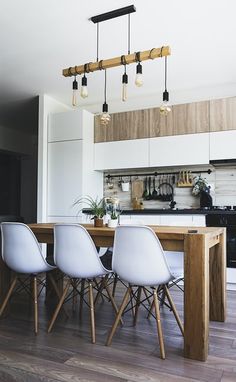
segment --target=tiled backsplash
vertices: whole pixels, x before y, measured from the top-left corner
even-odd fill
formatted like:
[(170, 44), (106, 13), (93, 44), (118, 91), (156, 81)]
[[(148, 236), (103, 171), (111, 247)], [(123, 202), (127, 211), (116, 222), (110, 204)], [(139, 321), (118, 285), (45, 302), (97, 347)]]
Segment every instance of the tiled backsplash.
[[(212, 168), (212, 174), (202, 173), (202, 177), (205, 178), (211, 187), (211, 195), (213, 199), (213, 204), (221, 206), (224, 205), (236, 205), (236, 166), (229, 167)], [(131, 193), (131, 189), (127, 192), (122, 191), (119, 185), (120, 178), (114, 177), (110, 182), (113, 186), (113, 188), (109, 188), (107, 181), (106, 175), (111, 174), (124, 174), (127, 176), (123, 176), (122, 180), (126, 181), (130, 181), (130, 177), (129, 174), (136, 174), (136, 177), (132, 176), (131, 180), (135, 180), (135, 178), (144, 180), (146, 177), (141, 174), (149, 172), (151, 173), (157, 171), (158, 173), (183, 171), (184, 168), (176, 168), (160, 169), (136, 170), (113, 172), (114, 171), (104, 173), (104, 196), (117, 196), (120, 200), (121, 209), (127, 209), (132, 208)], [(199, 198), (192, 195), (192, 188), (180, 188), (175, 185), (174, 188), (174, 198), (177, 208), (186, 208), (199, 207)], [(143, 200), (144, 208), (168, 208), (170, 203), (157, 200), (144, 201)], [(186, 168), (186, 170), (191, 171), (193, 176), (200, 175), (193, 172), (195, 171), (207, 170), (201, 167), (198, 168)], [(159, 185), (158, 177), (155, 185)]]

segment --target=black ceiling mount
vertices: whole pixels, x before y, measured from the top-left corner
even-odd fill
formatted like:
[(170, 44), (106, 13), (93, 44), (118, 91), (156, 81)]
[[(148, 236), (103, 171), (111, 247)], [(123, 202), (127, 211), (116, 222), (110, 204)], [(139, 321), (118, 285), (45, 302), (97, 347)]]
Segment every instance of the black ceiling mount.
[(128, 6), (111, 11), (95, 16), (91, 17), (90, 19), (93, 23), (97, 23), (101, 22), (118, 17), (126, 15), (137, 11), (134, 5), (129, 5), (131, 6)]

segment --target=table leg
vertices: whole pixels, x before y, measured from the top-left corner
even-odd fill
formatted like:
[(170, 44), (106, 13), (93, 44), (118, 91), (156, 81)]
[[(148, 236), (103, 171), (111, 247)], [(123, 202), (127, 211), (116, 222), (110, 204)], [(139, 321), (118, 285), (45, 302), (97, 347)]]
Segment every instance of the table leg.
[(226, 318), (226, 231), (219, 237), (220, 242), (216, 245), (210, 249), (209, 265), (210, 285), (210, 320), (215, 321), (219, 321), (224, 322)]
[(207, 360), (208, 352), (209, 320), (209, 251), (205, 235), (197, 234), (190, 234), (185, 235), (184, 246), (185, 255), (184, 270), (185, 287), (184, 290), (184, 356), (188, 358), (203, 361)]

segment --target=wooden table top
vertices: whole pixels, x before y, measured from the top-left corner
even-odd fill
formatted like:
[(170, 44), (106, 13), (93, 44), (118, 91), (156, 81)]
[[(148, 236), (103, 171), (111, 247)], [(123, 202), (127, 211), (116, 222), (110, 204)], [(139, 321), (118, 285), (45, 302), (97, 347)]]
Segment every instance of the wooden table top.
[[(168, 239), (183, 240), (185, 235), (191, 235), (189, 234), (200, 235), (205, 235), (209, 238), (212, 238), (223, 233), (227, 229), (223, 227), (199, 227), (193, 226), (195, 227), (183, 226), (165, 226), (147, 225), (153, 229), (158, 236), (163, 239)], [(110, 228), (106, 226), (100, 227), (94, 227), (93, 224), (80, 224), (85, 227), (91, 235), (96, 236), (113, 236), (115, 230), (114, 228)], [(33, 224), (29, 224), (29, 227), (36, 233), (40, 233), (49, 234), (52, 232), (53, 228), (56, 223), (35, 223)], [(196, 232), (189, 232), (191, 231), (198, 231)]]

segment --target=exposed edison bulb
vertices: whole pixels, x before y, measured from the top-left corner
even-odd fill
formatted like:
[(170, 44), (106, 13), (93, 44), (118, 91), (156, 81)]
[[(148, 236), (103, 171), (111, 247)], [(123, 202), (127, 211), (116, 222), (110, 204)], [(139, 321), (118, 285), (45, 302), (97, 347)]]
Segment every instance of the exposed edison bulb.
[(160, 114), (166, 116), (171, 112), (171, 108), (168, 102), (166, 101), (164, 101), (162, 105), (161, 104), (159, 111), (160, 109)]
[(76, 76), (75, 78), (72, 85), (72, 106), (77, 106), (78, 96), (78, 83), (76, 79)]
[(84, 75), (82, 78), (81, 86), (81, 90), (80, 94), (82, 98), (86, 98), (88, 97), (88, 93), (87, 80), (86, 76)]
[(171, 111), (171, 108), (169, 102), (169, 94), (167, 90), (166, 89), (163, 93), (163, 104), (161, 105), (159, 110), (161, 115), (167, 116)]
[(142, 66), (139, 62), (136, 68), (136, 71), (135, 84), (137, 87), (141, 87), (143, 84)]
[(110, 114), (108, 112), (108, 105), (105, 101), (102, 108), (102, 113), (100, 117), (100, 124), (103, 125), (108, 125), (109, 121), (110, 123), (111, 118)]
[(101, 125), (108, 125), (111, 119), (110, 114), (106, 112), (104, 114), (103, 112), (100, 118), (100, 121)]
[(127, 99), (127, 94), (128, 80), (128, 76), (125, 72), (122, 77), (122, 101), (124, 101), (124, 103)]

